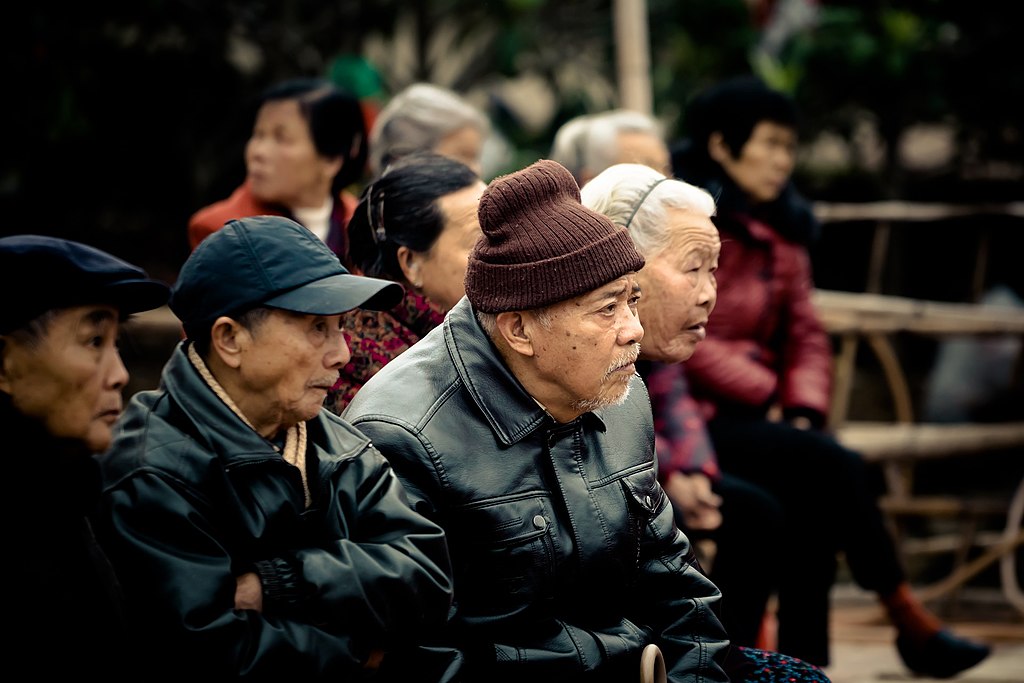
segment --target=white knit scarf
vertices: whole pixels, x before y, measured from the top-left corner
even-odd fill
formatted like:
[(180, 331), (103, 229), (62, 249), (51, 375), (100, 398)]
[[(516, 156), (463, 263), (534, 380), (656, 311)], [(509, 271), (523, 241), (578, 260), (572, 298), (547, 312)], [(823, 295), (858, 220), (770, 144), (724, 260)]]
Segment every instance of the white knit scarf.
[[(301, 476), (304, 492), (306, 509), (310, 506), (311, 500), (305, 464), (305, 456), (307, 440), (306, 422), (300, 422), (286, 430), (285, 441), (282, 456), (285, 462), (298, 468)], [(194, 344), (189, 344), (188, 349), (188, 358), (192, 364), (213, 392), (251, 429), (256, 430), (223, 388), (217, 381), (195, 349)], [(275, 450), (279, 450), (277, 446), (273, 446)]]

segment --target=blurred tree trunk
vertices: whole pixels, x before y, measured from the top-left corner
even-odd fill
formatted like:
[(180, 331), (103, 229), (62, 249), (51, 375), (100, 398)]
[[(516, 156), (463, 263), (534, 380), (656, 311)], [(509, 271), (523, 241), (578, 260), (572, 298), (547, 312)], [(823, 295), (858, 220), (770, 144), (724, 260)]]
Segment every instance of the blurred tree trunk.
[(616, 50), (616, 59), (620, 104), (624, 108), (652, 114), (652, 91), (650, 73), (650, 55), (647, 6), (645, 0), (614, 0), (614, 31)]

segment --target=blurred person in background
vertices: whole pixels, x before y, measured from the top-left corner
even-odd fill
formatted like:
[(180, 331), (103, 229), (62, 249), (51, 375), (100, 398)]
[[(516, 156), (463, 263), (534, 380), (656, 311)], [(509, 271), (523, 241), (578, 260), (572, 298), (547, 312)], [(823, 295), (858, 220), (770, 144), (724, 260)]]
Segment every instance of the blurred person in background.
[(21, 676), (51, 680), (135, 681), (139, 674), (119, 580), (93, 533), (92, 523), (101, 491), (100, 470), (93, 456), (111, 445), (115, 421), (122, 412), (124, 388), (130, 378), (117, 347), (121, 323), (131, 314), (160, 307), (168, 301), (169, 286), (149, 278), (142, 269), (85, 244), (41, 235), (16, 235), (0, 239), (0, 286), (6, 294), (0, 313), (0, 423), (5, 427), (5, 474), (8, 482), (1, 502), (5, 551), (3, 574), (8, 590), (4, 611), (11, 627), (6, 638), (7, 668)]
[(382, 312), (357, 308), (345, 315), (344, 330), (354, 352), (352, 359), (341, 369), (339, 381), (331, 390), (324, 405), (339, 415), (366, 380), (387, 363), (414, 344), (443, 320), (444, 314), (462, 298), (468, 255), (480, 236), (477, 206), (485, 185), (474, 171), (459, 161), (431, 152), (416, 152), (390, 163), (384, 174), (366, 188), (349, 227), (350, 255), (355, 273), (395, 281), (405, 286), (405, 297), (396, 307)]
[(548, 156), (549, 159), (557, 162), (571, 172), (577, 184), (581, 184), (581, 174), (583, 159), (583, 145), (585, 141), (587, 127), (592, 114), (581, 114), (569, 119), (560, 125), (554, 134)]
[(719, 201), (714, 221), (722, 236), (717, 307), (706, 338), (684, 367), (693, 397), (699, 402), (722, 470), (756, 484), (776, 496), (784, 512), (783, 541), (800, 552), (781, 570), (778, 594), (778, 649), (819, 665), (829, 664), (830, 590), (836, 578), (838, 553), (842, 553), (857, 585), (876, 593), (897, 632), (896, 646), (906, 666), (915, 673), (947, 678), (978, 664), (991, 649), (954, 635), (914, 596), (877, 500), (881, 482), (860, 454), (841, 446), (826, 429), (831, 387), (832, 346), (812, 302), (813, 281), (808, 246), (819, 228), (809, 204), (795, 189), (790, 179), (796, 164), (799, 119), (794, 100), (753, 77), (736, 77), (711, 86), (689, 102), (683, 119), (688, 137), (673, 151), (674, 174), (709, 190)]
[(347, 188), (362, 178), (366, 168), (367, 146), (364, 112), (357, 98), (324, 79), (294, 79), (277, 83), (261, 94), (251, 136), (245, 147), (246, 179), (229, 197), (194, 212), (188, 223), (188, 237), (191, 250), (230, 220), (259, 215), (277, 215), (289, 217), (310, 230), (344, 261), (347, 253), (347, 226), (358, 200)]
[(482, 160), (485, 145), (492, 132), (492, 125), (487, 115), (456, 92), (430, 83), (421, 82), (412, 84), (391, 97), (375, 118), (369, 137), (369, 171), (375, 177), (379, 176), (391, 162), (403, 156), (420, 151), (432, 151), (464, 163), (478, 175), (482, 174)]
[(653, 117), (638, 111), (623, 109), (615, 109), (597, 113), (578, 116), (564, 123), (555, 133), (550, 154), (551, 159), (557, 161), (570, 170), (581, 187), (606, 168), (614, 164), (627, 163), (643, 164), (666, 175), (671, 175), (671, 159), (662, 124)]

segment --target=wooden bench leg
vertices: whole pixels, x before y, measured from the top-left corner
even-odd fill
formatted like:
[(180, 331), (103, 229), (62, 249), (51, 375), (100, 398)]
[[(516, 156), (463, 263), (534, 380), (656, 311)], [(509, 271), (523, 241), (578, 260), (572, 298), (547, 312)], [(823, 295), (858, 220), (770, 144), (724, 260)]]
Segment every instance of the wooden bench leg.
[(1024, 519), (1024, 479), (1023, 478), (1016, 490), (1009, 507), (1006, 527), (1004, 533), (1004, 541), (1011, 544), (1014, 538), (1018, 539), (1017, 543), (1006, 553), (1000, 558), (1000, 572), (1001, 582), (1004, 594), (1010, 604), (1014, 606), (1020, 613), (1024, 615), (1024, 594), (1018, 581), (1017, 572), (1018, 555), (1017, 548), (1020, 544), (1020, 540), (1024, 535), (1021, 531), (1022, 519)]
[(1015, 552), (1017, 547), (1024, 545), (1024, 530), (1019, 530), (1011, 537), (1006, 537), (996, 544), (986, 549), (986, 551), (968, 563), (960, 567), (943, 579), (922, 589), (919, 594), (922, 601), (934, 600), (961, 586), (989, 566), (998, 561), (1006, 554)]

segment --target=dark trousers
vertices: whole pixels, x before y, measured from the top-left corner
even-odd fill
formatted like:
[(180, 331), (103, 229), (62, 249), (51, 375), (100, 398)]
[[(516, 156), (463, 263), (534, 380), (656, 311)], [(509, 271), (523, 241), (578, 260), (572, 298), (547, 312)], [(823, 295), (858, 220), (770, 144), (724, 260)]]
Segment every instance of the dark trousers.
[(727, 472), (721, 479), (713, 484), (713, 491), (722, 497), (722, 525), (712, 532), (690, 530), (683, 524), (681, 514), (676, 514), (677, 523), (692, 541), (706, 538), (715, 541), (716, 551), (710, 567), (709, 577), (723, 593), (719, 615), (734, 645), (750, 647), (755, 646), (769, 598), (778, 586), (780, 563), (768, 560), (774, 557), (778, 540), (783, 532), (783, 510), (777, 499), (765, 490)]
[[(877, 501), (881, 488), (880, 472), (865, 462), (860, 455), (841, 446), (829, 434), (749, 417), (718, 416), (707, 424), (722, 470), (753, 484), (775, 497), (783, 512), (783, 532), (770, 539), (774, 550), (768, 551), (758, 563), (736, 569), (750, 578), (766, 563), (778, 564), (778, 651), (824, 667), (829, 663), (829, 625), (830, 591), (836, 577), (838, 553), (843, 553), (853, 578), (860, 587), (885, 595), (906, 578), (897, 551)], [(762, 532), (757, 524), (744, 530), (749, 540)]]

